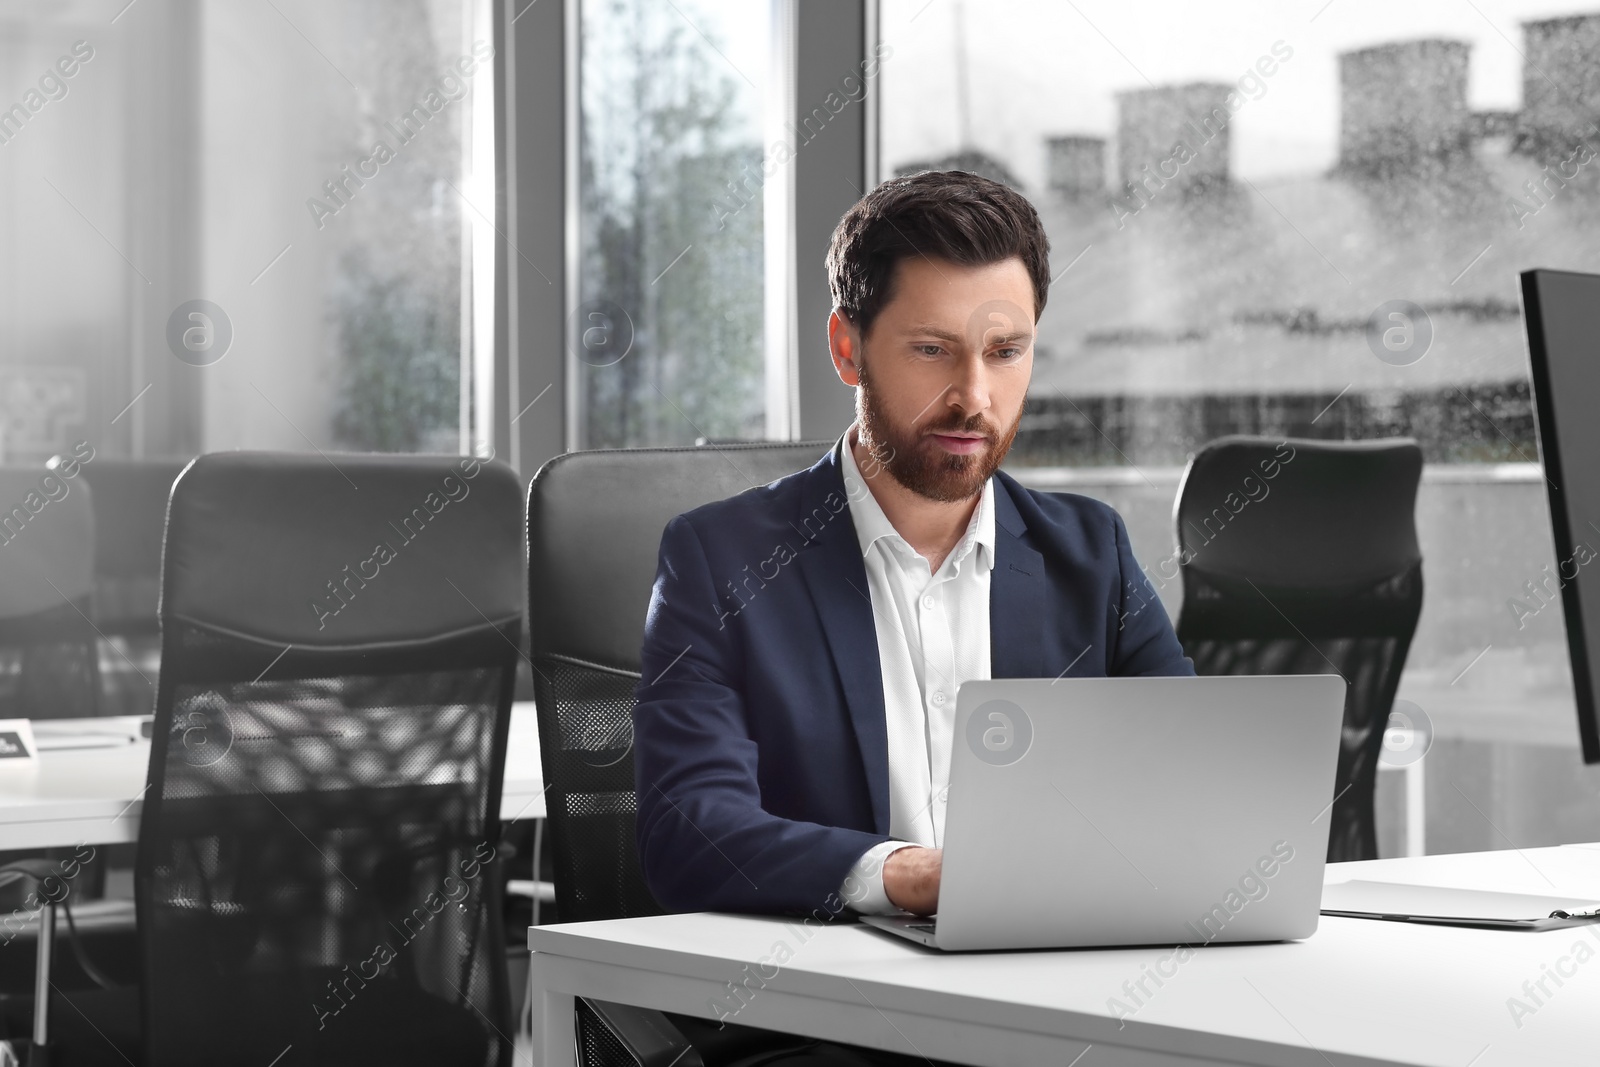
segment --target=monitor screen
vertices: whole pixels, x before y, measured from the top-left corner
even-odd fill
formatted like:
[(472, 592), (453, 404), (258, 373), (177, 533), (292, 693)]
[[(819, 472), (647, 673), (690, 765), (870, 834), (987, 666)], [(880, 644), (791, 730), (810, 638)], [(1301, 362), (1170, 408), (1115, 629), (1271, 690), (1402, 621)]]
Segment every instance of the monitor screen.
[(1600, 601), (1600, 564), (1600, 539), (1600, 275), (1538, 269), (1521, 273), (1524, 316), (1529, 342), (1537, 434), (1550, 507), (1584, 761), (1600, 764)]

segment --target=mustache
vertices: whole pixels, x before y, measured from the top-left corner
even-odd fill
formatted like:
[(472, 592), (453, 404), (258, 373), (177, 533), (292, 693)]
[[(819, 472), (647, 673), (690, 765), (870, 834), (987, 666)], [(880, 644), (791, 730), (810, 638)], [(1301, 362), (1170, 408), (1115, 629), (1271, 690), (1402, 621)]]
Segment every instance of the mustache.
[(923, 430), (923, 434), (948, 433), (982, 433), (986, 439), (992, 442), (998, 440), (999, 435), (998, 430), (988, 423), (980, 413), (969, 417), (962, 417), (957, 413), (952, 413), (952, 417), (936, 422), (929, 423)]

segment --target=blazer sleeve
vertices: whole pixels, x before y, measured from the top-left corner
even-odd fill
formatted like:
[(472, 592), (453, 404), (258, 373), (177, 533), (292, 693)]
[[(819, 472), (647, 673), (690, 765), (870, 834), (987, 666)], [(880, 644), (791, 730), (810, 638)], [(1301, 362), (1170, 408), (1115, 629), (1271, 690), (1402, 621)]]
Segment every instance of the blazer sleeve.
[(1112, 622), (1115, 652), (1110, 674), (1116, 676), (1136, 675), (1153, 676), (1192, 676), (1196, 673), (1192, 661), (1184, 654), (1166, 610), (1135, 558), (1122, 516), (1112, 511), (1117, 560), (1120, 572), (1120, 601), (1117, 606), (1117, 619)]
[(638, 851), (646, 884), (660, 905), (674, 911), (707, 910), (771, 913), (814, 913), (820, 920), (838, 914), (846, 905), (837, 893), (855, 862), (884, 836), (777, 817), (763, 810), (757, 775), (760, 754), (749, 724), (750, 711), (740, 681), (747, 667), (740, 628), (722, 614), (704, 547), (691, 522), (680, 515), (664, 531), (641, 653), (641, 674), (634, 713)]

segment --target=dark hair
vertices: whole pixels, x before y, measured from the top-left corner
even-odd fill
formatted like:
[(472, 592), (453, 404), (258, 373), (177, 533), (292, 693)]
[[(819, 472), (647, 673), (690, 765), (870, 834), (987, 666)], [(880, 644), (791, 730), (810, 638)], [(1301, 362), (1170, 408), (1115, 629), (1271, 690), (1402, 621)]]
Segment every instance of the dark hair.
[(970, 266), (988, 265), (1019, 256), (1032, 277), (1036, 320), (1046, 305), (1050, 280), (1049, 241), (1035, 208), (1024, 195), (1000, 183), (966, 171), (927, 171), (882, 182), (848, 210), (834, 231), (826, 261), (833, 303), (851, 323), (865, 333), (888, 300), (894, 270), (898, 261), (918, 254)]

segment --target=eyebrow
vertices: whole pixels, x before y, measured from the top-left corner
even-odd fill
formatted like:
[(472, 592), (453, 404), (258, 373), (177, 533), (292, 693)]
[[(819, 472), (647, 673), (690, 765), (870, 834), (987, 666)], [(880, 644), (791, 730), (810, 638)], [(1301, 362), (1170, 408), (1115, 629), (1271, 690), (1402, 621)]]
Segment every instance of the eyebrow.
[[(932, 324), (921, 324), (911, 328), (907, 333), (911, 335), (924, 335), (955, 343), (962, 343), (965, 337)], [(1032, 329), (1020, 329), (1001, 334), (991, 339), (991, 343), (1002, 343), (1034, 338), (1035, 334)]]
[(965, 339), (958, 334), (929, 323), (924, 323), (912, 327), (907, 332), (913, 335), (925, 335), (952, 342), (960, 342)]

